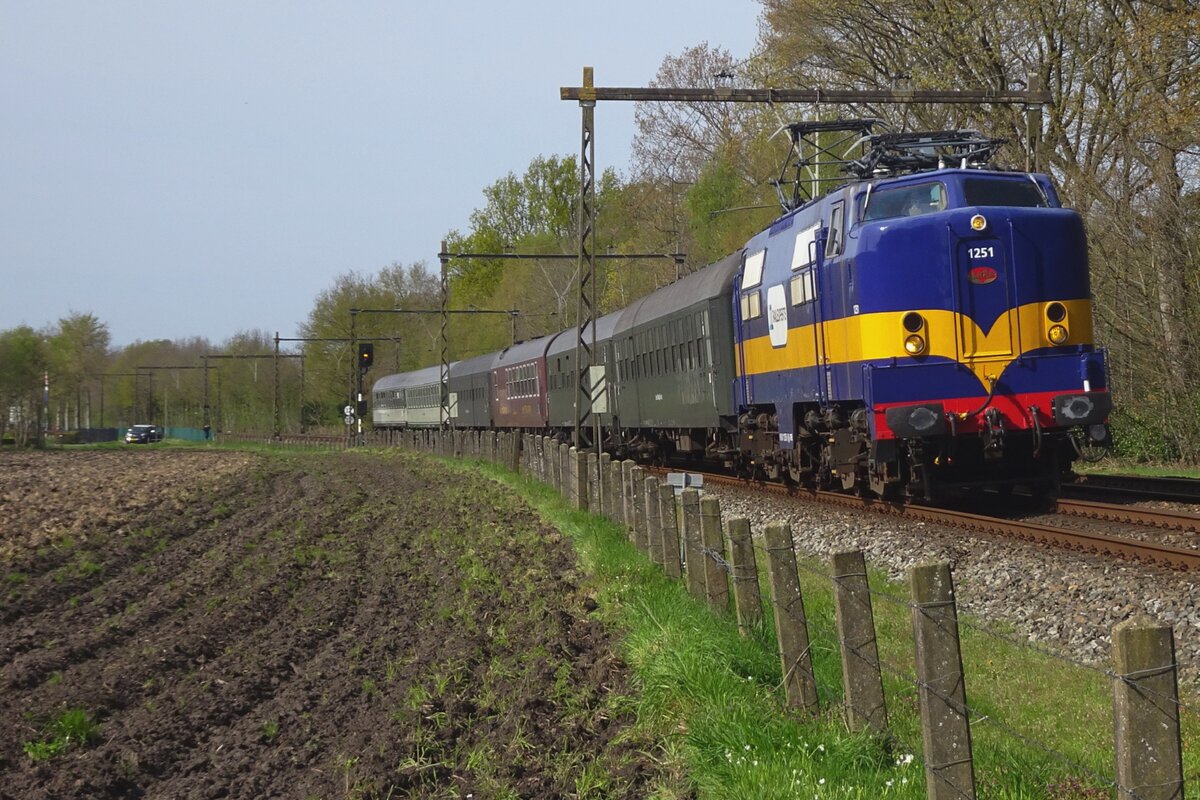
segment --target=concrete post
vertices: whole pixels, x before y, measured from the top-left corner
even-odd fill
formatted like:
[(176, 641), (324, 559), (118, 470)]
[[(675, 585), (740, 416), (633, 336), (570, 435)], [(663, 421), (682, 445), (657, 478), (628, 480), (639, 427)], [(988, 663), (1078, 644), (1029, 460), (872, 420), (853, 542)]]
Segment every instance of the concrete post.
[(1115, 721), (1114, 731), (1118, 800), (1182, 800), (1184, 792), (1177, 675), (1173, 629), (1142, 614), (1114, 626), (1112, 633), (1112, 652), (1115, 677), (1113, 682)]
[(786, 698), (789, 705), (814, 713), (818, 711), (817, 687), (813, 671), (806, 617), (798, 575), (791, 528), (785, 521), (771, 521), (765, 528), (765, 540), (768, 564), (769, 582)]
[(705, 592), (710, 610), (715, 614), (723, 614), (728, 611), (729, 599), (729, 573), (725, 570), (728, 563), (724, 561), (725, 551), (719, 503), (716, 497), (703, 497), (700, 501), (700, 525), (701, 543), (705, 552), (702, 560)]
[(600, 490), (600, 506), (599, 511), (601, 515), (608, 519), (613, 519), (612, 509), (613, 489), (613, 473), (611, 467), (612, 459), (609, 453), (600, 453), (598, 461), (598, 483)]
[(600, 493), (598, 487), (600, 483), (598, 455), (594, 452), (586, 452), (585, 457), (586, 465), (585, 480), (583, 488), (583, 495), (587, 500), (587, 509), (598, 510), (598, 500)]
[(566, 498), (572, 507), (578, 508), (578, 497), (579, 451), (573, 446), (567, 446), (567, 462), (564, 468), (564, 476), (566, 480), (565, 493)]
[(631, 477), (631, 493), (633, 500), (634, 521), (632, 531), (634, 544), (645, 556), (650, 557), (650, 541), (647, 530), (647, 514), (645, 500), (645, 472), (642, 467), (635, 465), (632, 470)]
[(739, 631), (743, 636), (749, 635), (752, 629), (762, 623), (761, 597), (758, 584), (758, 576), (750, 523), (747, 518), (732, 518), (728, 524), (729, 551), (731, 558), (732, 576)]
[(634, 476), (634, 470), (637, 466), (635, 461), (627, 458), (622, 464), (623, 515), (628, 537), (631, 541), (636, 541), (636, 528), (635, 499), (636, 493), (632, 490), (636, 484)]
[(587, 453), (572, 447), (570, 451), (571, 458), (570, 468), (572, 481), (571, 490), (572, 507), (581, 510), (588, 510), (588, 492), (589, 482)]
[(560, 460), (559, 464), (560, 478), (560, 489), (563, 499), (569, 502), (572, 483), (571, 472), (571, 446), (566, 443), (560, 443), (559, 448)]
[(835, 584), (835, 613), (840, 649), (844, 688), (845, 720), (850, 731), (855, 732), (867, 728), (878, 734), (886, 733), (887, 713), (877, 646), (872, 604), (863, 552), (858, 550), (838, 553), (832, 557), (832, 577)]
[(700, 501), (700, 492), (693, 488), (686, 488), (681, 495), (682, 523), (688, 594), (698, 601), (705, 601), (705, 584), (704, 561), (701, 544)]
[(666, 483), (660, 483), (659, 488), (659, 512), (663, 553), (664, 570), (667, 576), (678, 581), (682, 576), (682, 571), (680, 557), (680, 545), (679, 526), (674, 488)]
[(646, 524), (646, 533), (648, 545), (648, 554), (652, 562), (661, 567), (664, 563), (658, 487), (659, 483), (657, 477), (648, 475), (643, 478), (642, 490)]
[(624, 511), (623, 462), (615, 459), (610, 461), (609, 470), (609, 482), (611, 489), (609, 513), (611, 521), (621, 527), (624, 523)]
[(910, 574), (913, 608), (916, 672), (923, 733), (927, 796), (931, 800), (972, 800), (976, 797), (970, 730), (951, 572), (947, 562), (914, 567)]
[(520, 432), (514, 432), (512, 436), (511, 445), (511, 468), (516, 473), (521, 473), (521, 469), (522, 445), (524, 434)]

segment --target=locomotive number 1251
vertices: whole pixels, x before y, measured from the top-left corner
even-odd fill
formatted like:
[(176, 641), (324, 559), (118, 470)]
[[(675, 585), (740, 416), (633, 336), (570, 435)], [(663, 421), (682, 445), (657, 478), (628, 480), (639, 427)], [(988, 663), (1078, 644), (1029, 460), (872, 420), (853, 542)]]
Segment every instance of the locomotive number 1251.
[(982, 247), (971, 247), (967, 249), (968, 257), (972, 259), (991, 258), (995, 258), (994, 247), (992, 246), (984, 246)]

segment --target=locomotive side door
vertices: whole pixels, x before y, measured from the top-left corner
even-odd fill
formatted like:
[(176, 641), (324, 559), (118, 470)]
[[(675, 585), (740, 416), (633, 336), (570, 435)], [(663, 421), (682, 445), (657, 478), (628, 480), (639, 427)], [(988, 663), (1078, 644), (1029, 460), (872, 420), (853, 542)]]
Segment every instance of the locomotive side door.
[(837, 271), (833, 269), (830, 259), (840, 256), (844, 242), (844, 201), (839, 201), (831, 205), (829, 221), (818, 232), (815, 248), (814, 279), (817, 290), (816, 301), (813, 305), (814, 321), (814, 345), (817, 370), (817, 397), (821, 406), (831, 403), (835, 396), (835, 375), (831, 360), (830, 344), (826, 329), (826, 321), (839, 318), (838, 301), (844, 296), (841, 289), (837, 284)]

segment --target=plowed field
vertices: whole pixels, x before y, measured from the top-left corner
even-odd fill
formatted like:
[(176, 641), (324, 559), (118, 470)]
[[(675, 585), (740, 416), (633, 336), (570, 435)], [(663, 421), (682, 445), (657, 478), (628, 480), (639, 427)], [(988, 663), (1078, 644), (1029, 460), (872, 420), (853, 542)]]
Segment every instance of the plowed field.
[(594, 619), (568, 543), (518, 500), (486, 480), (445, 474), (435, 464), (409, 456), (353, 453), (272, 456), (157, 448), (0, 455), (0, 798), (47, 798), (644, 797), (657, 779), (646, 743), (630, 732), (625, 674), (608, 633)]

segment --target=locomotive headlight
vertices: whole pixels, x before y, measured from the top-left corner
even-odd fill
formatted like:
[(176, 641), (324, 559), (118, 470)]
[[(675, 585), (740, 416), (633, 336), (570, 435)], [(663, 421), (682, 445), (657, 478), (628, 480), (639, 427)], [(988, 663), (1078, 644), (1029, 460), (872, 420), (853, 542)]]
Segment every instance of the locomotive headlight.
[(924, 338), (916, 334), (907, 336), (904, 343), (906, 351), (911, 355), (918, 355), (925, 351), (926, 345)]
[(1093, 424), (1088, 426), (1087, 431), (1089, 438), (1098, 443), (1106, 441), (1108, 437), (1108, 430), (1106, 425), (1102, 424)]
[(1068, 331), (1063, 325), (1054, 325), (1049, 328), (1047, 334), (1049, 339), (1053, 344), (1060, 345), (1066, 342), (1068, 338)]
[(970, 227), (975, 231), (982, 231), (986, 229), (988, 224), (986, 219), (983, 215), (977, 214), (971, 217), (970, 222)]

